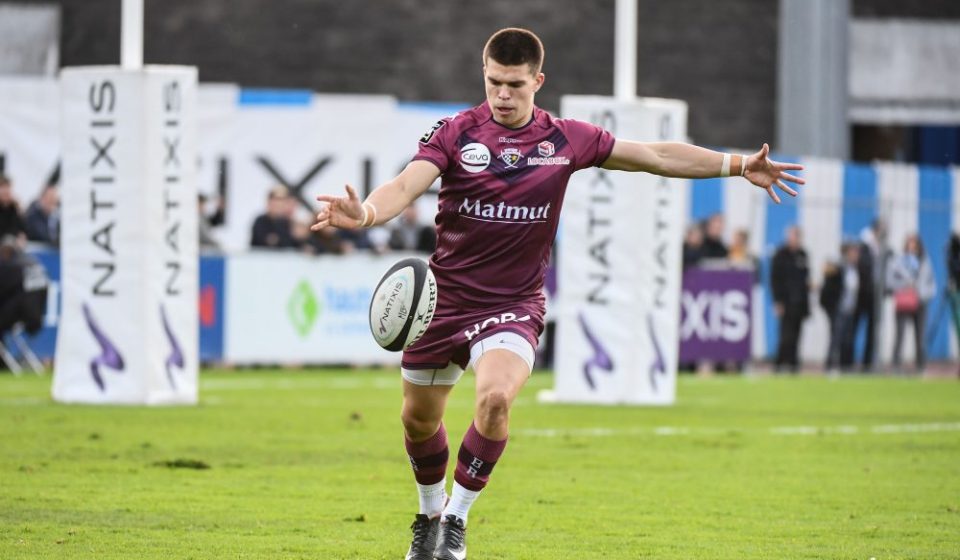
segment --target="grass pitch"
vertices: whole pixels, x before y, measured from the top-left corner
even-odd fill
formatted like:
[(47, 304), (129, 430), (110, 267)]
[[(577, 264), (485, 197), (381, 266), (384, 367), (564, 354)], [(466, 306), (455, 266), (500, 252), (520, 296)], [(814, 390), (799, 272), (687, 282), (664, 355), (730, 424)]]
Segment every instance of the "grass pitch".
[[(537, 404), (535, 392), (553, 384), (549, 375), (536, 374), (514, 408), (511, 441), (486, 490), (472, 510), (468, 538), (471, 559), (675, 558), (680, 559), (829, 559), (960, 558), (960, 383), (896, 378), (750, 378), (680, 379), (678, 405), (667, 408), (613, 408)], [(248, 373), (207, 372), (202, 378), (200, 406), (155, 409), (55, 405), (48, 399), (50, 378), (0, 376), (0, 558), (229, 558), (400, 559), (405, 552), (417, 499), (399, 428), (400, 382), (397, 373), (357, 371), (260, 372)], [(472, 415), (472, 377), (467, 375), (453, 394), (447, 419), (453, 457)]]

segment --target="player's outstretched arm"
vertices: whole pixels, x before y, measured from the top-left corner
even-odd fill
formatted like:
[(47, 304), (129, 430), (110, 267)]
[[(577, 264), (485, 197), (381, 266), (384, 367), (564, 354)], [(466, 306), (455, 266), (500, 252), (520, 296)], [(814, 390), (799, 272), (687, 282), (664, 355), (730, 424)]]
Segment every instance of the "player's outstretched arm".
[(427, 161), (415, 160), (408, 164), (398, 176), (376, 188), (365, 201), (361, 202), (355, 188), (346, 184), (346, 196), (320, 195), (316, 197), (323, 205), (316, 217), (316, 222), (311, 226), (311, 230), (318, 231), (328, 226), (346, 229), (357, 229), (385, 223), (399, 214), (430, 187), (440, 174), (440, 170), (433, 164)]
[(741, 175), (755, 185), (765, 190), (776, 203), (780, 203), (780, 198), (774, 190), (775, 186), (792, 196), (796, 196), (797, 192), (788, 186), (786, 182), (803, 185), (806, 181), (786, 172), (803, 169), (803, 165), (773, 161), (769, 157), (769, 146), (765, 143), (759, 151), (751, 155), (727, 154), (688, 144), (672, 142), (644, 143), (617, 139), (609, 157), (602, 165), (604, 169), (647, 172), (663, 176), (682, 178), (708, 178)]

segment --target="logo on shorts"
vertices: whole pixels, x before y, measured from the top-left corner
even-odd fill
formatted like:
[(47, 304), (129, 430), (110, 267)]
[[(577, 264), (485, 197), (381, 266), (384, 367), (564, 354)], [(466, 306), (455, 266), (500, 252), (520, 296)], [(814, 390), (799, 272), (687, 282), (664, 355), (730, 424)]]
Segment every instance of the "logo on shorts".
[(522, 154), (518, 148), (504, 148), (500, 153), (500, 157), (505, 163), (507, 168), (516, 168), (516, 164), (521, 160)]
[(538, 152), (541, 156), (545, 157), (549, 157), (555, 154), (555, 147), (553, 143), (549, 141), (544, 141), (538, 144)]
[(511, 322), (526, 322), (532, 318), (529, 314), (519, 317), (513, 313), (508, 312), (500, 315), (488, 318), (481, 323), (477, 323), (470, 329), (468, 329), (463, 333), (469, 342), (478, 335), (482, 331), (491, 326)]
[(469, 143), (461, 148), (460, 153), (460, 161), (463, 168), (470, 173), (478, 173), (483, 171), (489, 166), (491, 159), (489, 150), (483, 143)]

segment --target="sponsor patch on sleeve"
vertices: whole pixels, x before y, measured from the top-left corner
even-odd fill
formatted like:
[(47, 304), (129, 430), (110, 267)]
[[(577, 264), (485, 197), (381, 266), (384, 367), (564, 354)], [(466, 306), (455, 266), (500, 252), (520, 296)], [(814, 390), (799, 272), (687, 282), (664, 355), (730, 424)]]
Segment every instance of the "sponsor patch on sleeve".
[(446, 124), (446, 119), (442, 119), (436, 122), (420, 139), (419, 142), (424, 144), (428, 143), (439, 129)]

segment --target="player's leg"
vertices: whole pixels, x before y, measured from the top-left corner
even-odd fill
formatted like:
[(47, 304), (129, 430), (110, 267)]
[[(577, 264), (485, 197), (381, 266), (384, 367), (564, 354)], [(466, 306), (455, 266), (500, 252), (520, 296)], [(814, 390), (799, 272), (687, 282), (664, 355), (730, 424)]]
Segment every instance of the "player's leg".
[(514, 333), (502, 332), (477, 342), (471, 352), (476, 378), (477, 393), (474, 421), (466, 433), (458, 454), (454, 485), (449, 502), (443, 513), (435, 558), (442, 560), (457, 560), (465, 556), (465, 530), (470, 508), (488, 482), (491, 473), (507, 445), (510, 407), (529, 376), (534, 361), (534, 348), (524, 338)]
[(404, 428), (405, 446), (417, 483), (420, 499), (420, 513), (433, 517), (438, 516), (446, 503), (444, 483), (449, 454), (446, 430), (442, 422), (443, 415), (452, 385), (419, 385), (403, 379), (403, 401), (401, 419)]
[(419, 511), (412, 525), (413, 537), (406, 560), (432, 560), (439, 528), (440, 515), (447, 500), (445, 476), (449, 454), (447, 435), (442, 420), (449, 394), (455, 382), (462, 374), (462, 369), (451, 363), (452, 367), (436, 370), (403, 370), (403, 399), (401, 418), (404, 429), (405, 446), (416, 481), (419, 499)]

